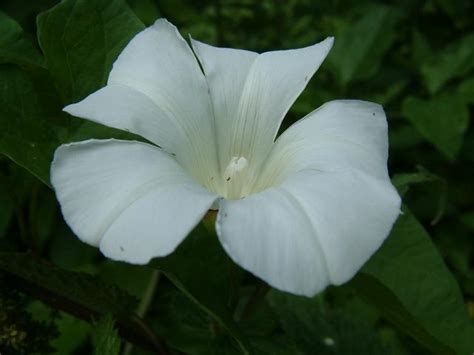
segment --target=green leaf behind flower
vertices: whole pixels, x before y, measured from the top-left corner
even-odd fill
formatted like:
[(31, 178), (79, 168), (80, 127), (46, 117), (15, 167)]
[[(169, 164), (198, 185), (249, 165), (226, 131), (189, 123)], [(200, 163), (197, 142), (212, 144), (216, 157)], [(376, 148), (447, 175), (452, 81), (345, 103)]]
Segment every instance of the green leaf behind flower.
[(446, 94), (429, 100), (423, 100), (419, 98), (409, 97), (404, 100), (402, 107), (402, 113), (422, 135), (450, 160), (455, 160), (463, 142), (464, 135), (468, 127), (469, 119), (469, 112), (465, 101), (458, 96)]
[(225, 330), (234, 340), (238, 349), (243, 353), (249, 353), (247, 341), (233, 320), (232, 299), (233, 284), (236, 278), (240, 277), (240, 272), (224, 252), (214, 233), (207, 233), (203, 226), (199, 225), (186, 239), (173, 254), (165, 258), (155, 259), (152, 265), (163, 272), (172, 283), (187, 297), (201, 308), (213, 321), (216, 327)]
[(440, 90), (449, 80), (466, 75), (470, 70), (474, 68), (474, 32), (465, 36), (459, 40), (449, 45), (440, 52), (435, 52), (421, 67), (421, 73), (428, 90), (433, 94)]
[(42, 65), (43, 59), (41, 53), (25, 35), (20, 25), (1, 11), (0, 12), (0, 64), (11, 63), (25, 65), (34, 65), (32, 66)]
[(351, 82), (366, 79), (375, 74), (380, 66), (380, 62), (383, 56), (390, 47), (395, 39), (395, 25), (397, 17), (397, 11), (391, 7), (379, 6), (375, 6), (362, 17), (354, 23), (347, 25), (340, 33), (336, 33), (336, 38), (334, 46), (328, 58), (329, 63), (333, 72), (335, 73), (340, 84), (344, 86)]
[(406, 333), (435, 353), (444, 354), (471, 354), (474, 349), (474, 327), (472, 321), (468, 318), (459, 287), (452, 275), (446, 267), (441, 257), (431, 242), (429, 236), (409, 211), (405, 211), (403, 216), (399, 218), (390, 236), (381, 248), (368, 262), (352, 283), (360, 295), (370, 303), (376, 306), (382, 314), (402, 331)]
[(48, 73), (42, 70), (34, 71), (24, 71), (13, 65), (0, 64), (0, 153), (4, 154), (20, 165), (24, 167), (47, 184), (49, 173), (49, 167), (54, 150), (59, 144), (59, 139), (55, 127), (60, 107), (54, 89), (48, 82)]
[(66, 0), (40, 15), (37, 20), (38, 32), (38, 39), (46, 60), (46, 64), (54, 78), (64, 103), (73, 103), (85, 97), (105, 84), (113, 63), (121, 51), (133, 36), (145, 27), (123, 0)]

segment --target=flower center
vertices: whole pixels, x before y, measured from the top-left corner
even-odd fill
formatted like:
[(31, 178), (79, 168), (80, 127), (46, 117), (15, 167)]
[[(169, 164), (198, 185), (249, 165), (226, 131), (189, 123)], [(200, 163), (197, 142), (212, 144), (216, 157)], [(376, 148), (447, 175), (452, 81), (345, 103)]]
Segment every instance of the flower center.
[(229, 163), (225, 169), (223, 175), (225, 187), (226, 195), (225, 197), (229, 199), (237, 199), (243, 197), (242, 194), (244, 187), (245, 181), (246, 181), (245, 177), (248, 171), (248, 160), (244, 157), (232, 157)]
[(248, 165), (248, 162), (246, 158), (242, 157), (233, 157), (230, 161), (230, 162), (227, 166), (224, 173), (224, 177), (227, 182), (229, 182), (236, 179), (243, 171)]

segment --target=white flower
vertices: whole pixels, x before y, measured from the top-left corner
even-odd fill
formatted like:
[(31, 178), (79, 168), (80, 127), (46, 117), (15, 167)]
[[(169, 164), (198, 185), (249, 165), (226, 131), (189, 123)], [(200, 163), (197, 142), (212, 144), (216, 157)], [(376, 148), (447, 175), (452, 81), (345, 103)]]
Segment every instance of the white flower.
[(399, 213), (400, 198), (391, 184), (387, 171), (387, 121), (382, 107), (369, 102), (344, 100), (329, 102), (292, 126), (274, 141), (282, 119), (327, 55), (333, 43), (333, 37), (303, 49), (257, 53), (248, 51), (214, 47), (192, 40), (193, 52), (174, 26), (165, 20), (159, 21), (134, 37), (115, 62), (106, 86), (79, 102), (64, 108), (69, 114), (140, 135), (154, 144), (116, 140), (92, 140), (64, 145), (57, 149), (51, 171), (51, 178), (66, 221), (81, 240), (100, 249), (109, 258), (137, 264), (147, 264), (151, 258), (170, 254), (196, 225), (210, 208), (219, 209), (216, 227), (219, 239), (229, 256), (238, 264), (276, 288), (297, 294), (312, 296), (330, 284), (338, 285), (350, 279), (384, 241)]

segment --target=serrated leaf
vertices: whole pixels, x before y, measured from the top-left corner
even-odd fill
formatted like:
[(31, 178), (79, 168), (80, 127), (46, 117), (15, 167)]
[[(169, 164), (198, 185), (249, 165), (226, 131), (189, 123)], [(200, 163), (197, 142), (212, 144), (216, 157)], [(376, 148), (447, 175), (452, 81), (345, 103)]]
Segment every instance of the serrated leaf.
[(109, 73), (113, 63), (121, 51), (133, 36), (144, 27), (125, 2), (121, 0), (66, 0), (47, 11), (39, 15), (37, 21), (39, 42), (46, 60), (46, 64), (54, 78), (64, 103), (71, 103), (79, 100), (96, 90), (105, 85)]
[(109, 313), (101, 318), (98, 322), (94, 324), (93, 335), (94, 355), (118, 355), (120, 351), (120, 339), (117, 331), (114, 326), (115, 322)]
[(474, 34), (472, 33), (465, 36), (457, 41), (434, 53), (420, 68), (425, 83), (429, 91), (433, 94), (439, 91), (449, 80), (463, 76), (474, 68)]
[(136, 299), (116, 286), (109, 284), (99, 277), (80, 272), (73, 272), (61, 269), (45, 261), (24, 253), (14, 253), (0, 252), (0, 271), (3, 271), (15, 281), (15, 286), (34, 297), (57, 309), (67, 312), (81, 319), (90, 321), (102, 315), (109, 314), (113, 315), (117, 322), (121, 335), (133, 342), (139, 344), (146, 349), (158, 351), (162, 351), (163, 346), (148, 328), (146, 324), (134, 313), (137, 304)]
[(1, 11), (0, 12), (0, 64), (8, 63), (26, 65), (34, 65), (32, 66), (42, 65), (43, 59), (41, 54), (37, 48), (26, 37), (20, 25)]
[(464, 100), (455, 95), (444, 95), (430, 100), (423, 100), (418, 98), (410, 97), (406, 98), (402, 105), (402, 113), (423, 136), (427, 140), (433, 144), (438, 150), (451, 160), (455, 159), (461, 147), (465, 133), (468, 127), (469, 119), (469, 113), (468, 108)]
[(348, 24), (341, 33), (337, 34), (334, 46), (328, 58), (329, 63), (332, 70), (337, 76), (338, 80), (343, 87), (353, 81), (368, 79), (378, 71), (382, 57), (391, 46), (395, 38), (395, 24), (397, 17), (397, 12), (393, 8), (382, 6), (374, 6), (370, 11), (355, 23)]
[(462, 296), (458, 285), (435, 248), (426, 232), (409, 211), (405, 211), (403, 216), (399, 218), (390, 236), (381, 248), (368, 262), (352, 283), (360, 295), (370, 303), (376, 306), (382, 314), (402, 331), (408, 334), (433, 352), (440, 354), (471, 354), (474, 349), (474, 327), (467, 315)]

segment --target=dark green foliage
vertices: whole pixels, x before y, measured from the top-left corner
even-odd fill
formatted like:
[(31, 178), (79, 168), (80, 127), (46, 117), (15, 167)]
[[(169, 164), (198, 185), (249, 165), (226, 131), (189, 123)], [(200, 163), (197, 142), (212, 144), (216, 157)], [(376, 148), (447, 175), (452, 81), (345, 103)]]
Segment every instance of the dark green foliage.
[[(474, 4), (471, 0), (335, 1), (292, 0), (288, 1), (92, 0), (2, 0), (0, 7), (0, 354), (119, 354), (184, 354), (466, 354), (474, 353), (474, 129), (471, 122), (474, 100)], [(130, 134), (71, 117), (61, 111), (63, 106), (78, 101), (104, 85), (112, 64), (129, 39), (160, 16), (176, 24), (182, 33), (211, 44), (262, 51), (306, 46), (333, 35), (336, 41), (332, 52), (284, 120), (282, 130), (328, 100), (350, 98), (374, 101), (383, 105), (389, 121), (390, 154), (389, 169), (406, 207), (386, 242), (349, 284), (330, 288), (311, 300), (271, 290), (263, 283), (241, 269), (226, 256), (213, 231), (212, 218), (199, 225), (171, 256), (154, 260), (147, 268), (104, 260), (96, 249), (79, 242), (63, 221), (53, 193), (48, 186), (50, 165), (55, 148), (62, 143), (93, 138), (141, 139)]]
[[(31, 316), (26, 310), (26, 306), (29, 301), (28, 297), (13, 288), (1, 287), (0, 290), (0, 352), (3, 354), (16, 354), (20, 355), (35, 354), (45, 354), (54, 351), (48, 342), (57, 337), (57, 330), (55, 326), (51, 321), (47, 322), (41, 322), (33, 320)], [(4, 273), (0, 271), (0, 285), (6, 285), (9, 281), (8, 276)]]

